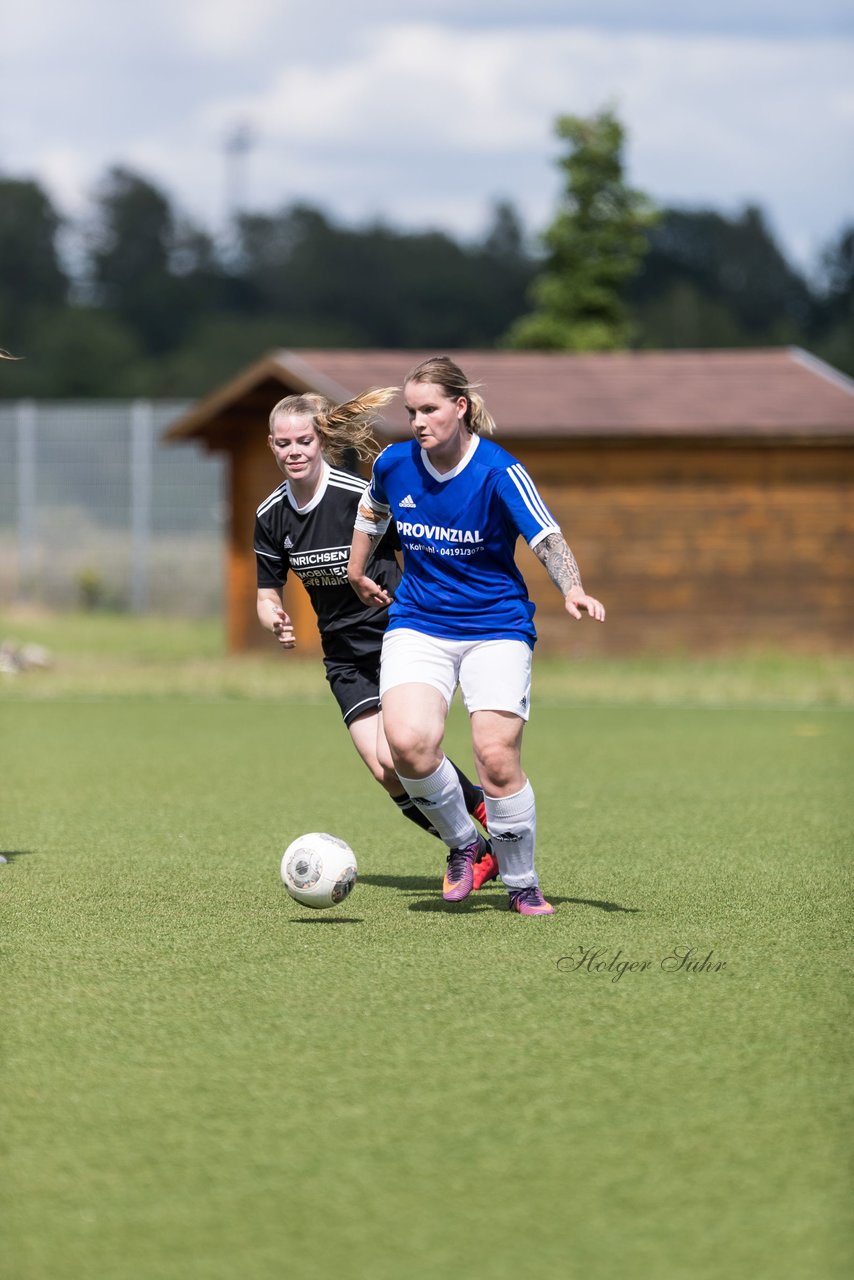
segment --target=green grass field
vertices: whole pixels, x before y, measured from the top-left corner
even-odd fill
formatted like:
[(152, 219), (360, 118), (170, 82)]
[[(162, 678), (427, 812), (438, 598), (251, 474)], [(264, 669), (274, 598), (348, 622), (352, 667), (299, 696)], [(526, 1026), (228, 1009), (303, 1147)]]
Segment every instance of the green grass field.
[[(216, 629), (116, 619), (1, 618), (0, 633), (49, 644), (56, 666), (0, 681), (2, 980), (2, 1275), (10, 1280), (279, 1280), (561, 1277), (570, 1280), (835, 1280), (851, 1274), (850, 912), (852, 661), (754, 658), (701, 663), (542, 664), (524, 756), (539, 800), (539, 871), (557, 915), (540, 921), (511, 916), (495, 886), (450, 909), (440, 899), (442, 847), (402, 820), (360, 765), (315, 670), (272, 658), (225, 661)], [(318, 828), (345, 836), (359, 855), (360, 883), (343, 908), (313, 914), (289, 900), (277, 879), (280, 852), (295, 834)], [(451, 754), (468, 764), (467, 725), (455, 709), (448, 734)], [(687, 947), (699, 968), (672, 970)]]

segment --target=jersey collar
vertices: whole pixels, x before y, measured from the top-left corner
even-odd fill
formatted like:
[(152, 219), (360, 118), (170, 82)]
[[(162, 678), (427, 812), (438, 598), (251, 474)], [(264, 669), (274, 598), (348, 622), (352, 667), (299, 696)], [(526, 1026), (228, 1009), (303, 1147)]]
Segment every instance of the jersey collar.
[(325, 495), (330, 475), (330, 465), (323, 459), (321, 478), (318, 488), (314, 495), (305, 506), (299, 506), (291, 488), (290, 481), (285, 481), (285, 490), (288, 501), (293, 509), (299, 514), (306, 514), (315, 509)]
[(443, 483), (452, 479), (460, 474), (473, 458), (480, 441), (480, 437), (473, 433), (471, 437), (471, 443), (465, 454), (457, 465), (450, 471), (441, 473), (434, 468), (424, 448), (420, 450), (421, 461), (426, 471), (436, 480)]

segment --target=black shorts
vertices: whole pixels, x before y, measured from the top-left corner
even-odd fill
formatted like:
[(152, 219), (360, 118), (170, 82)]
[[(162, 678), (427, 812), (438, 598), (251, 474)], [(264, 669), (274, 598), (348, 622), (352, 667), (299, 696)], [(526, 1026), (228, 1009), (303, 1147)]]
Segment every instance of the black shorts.
[(324, 661), (327, 681), (342, 713), (344, 724), (349, 725), (357, 716), (380, 707), (379, 685), (380, 657), (384, 624), (381, 628), (363, 628), (346, 633), (323, 637)]

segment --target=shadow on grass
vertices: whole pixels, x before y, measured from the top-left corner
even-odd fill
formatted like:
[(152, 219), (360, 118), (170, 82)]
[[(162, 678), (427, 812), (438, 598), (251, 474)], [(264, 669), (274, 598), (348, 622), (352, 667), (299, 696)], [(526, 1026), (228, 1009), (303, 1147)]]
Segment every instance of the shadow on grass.
[[(457, 904), (449, 903), (438, 897), (411, 903), (408, 909), (414, 911), (449, 911), (463, 913), (496, 908), (506, 909), (507, 900), (499, 885), (490, 889), (485, 889)], [(359, 877), (359, 882), (384, 888), (394, 888), (406, 893), (414, 894), (424, 890), (432, 890), (438, 893), (440, 882), (438, 876), (365, 875)], [(639, 913), (641, 909), (601, 900), (593, 900), (547, 895), (552, 905), (565, 904), (590, 906), (606, 912)]]
[(441, 884), (442, 873), (438, 872), (430, 876), (380, 875), (358, 875), (358, 884), (366, 884), (384, 888), (394, 888), (404, 891), (416, 891), (434, 889)]
[(7, 863), (13, 862), (18, 858), (29, 855), (34, 851), (30, 850), (0, 850), (0, 859)]
[(310, 924), (315, 925), (337, 925), (358, 924), (363, 923), (363, 918), (356, 918), (336, 916), (332, 917), (313, 917), (302, 917), (291, 919), (290, 924), (306, 925)]
[[(476, 896), (473, 895), (459, 903), (448, 903), (439, 897), (411, 903), (408, 909), (412, 911), (443, 911), (460, 914), (481, 910), (508, 910), (507, 898), (503, 892), (499, 894), (485, 894), (482, 889)], [(548, 901), (554, 906), (570, 904), (591, 906), (609, 912), (617, 912), (635, 913), (640, 912), (639, 908), (624, 907), (614, 903), (565, 897), (548, 893)]]
[(627, 907), (614, 903), (604, 901), (573, 898), (556, 898), (550, 897), (549, 901), (591, 906), (609, 912), (638, 913), (642, 910), (638, 908)]
[(441, 912), (452, 915), (465, 915), (498, 909), (506, 909), (507, 903), (506, 897), (502, 895), (500, 899), (493, 898), (490, 902), (478, 894), (456, 903), (443, 901), (442, 896), (410, 903), (407, 910), (414, 912)]

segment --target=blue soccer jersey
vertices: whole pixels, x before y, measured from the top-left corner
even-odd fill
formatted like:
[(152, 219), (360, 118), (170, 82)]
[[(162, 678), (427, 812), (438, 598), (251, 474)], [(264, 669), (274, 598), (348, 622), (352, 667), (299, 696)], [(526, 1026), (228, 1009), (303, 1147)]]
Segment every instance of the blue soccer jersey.
[(391, 445), (376, 459), (365, 498), (379, 516), (389, 515), (395, 522), (403, 552), (404, 574), (389, 612), (389, 628), (407, 628), (453, 640), (517, 638), (533, 646), (535, 641), (534, 608), (514, 558), (516, 540), (521, 535), (531, 547), (560, 529), (522, 465), (495, 442), (475, 436), (466, 455), (453, 471), (441, 475), (431, 464), (428, 456), (414, 441)]

